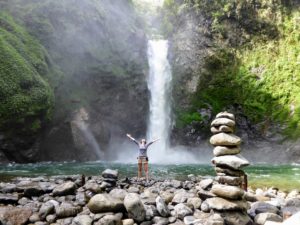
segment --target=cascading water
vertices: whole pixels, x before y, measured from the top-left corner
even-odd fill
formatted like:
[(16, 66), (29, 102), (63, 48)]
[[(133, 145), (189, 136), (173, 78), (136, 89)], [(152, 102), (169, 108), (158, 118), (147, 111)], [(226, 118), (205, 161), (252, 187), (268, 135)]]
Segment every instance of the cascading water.
[(169, 148), (169, 140), (171, 124), (171, 116), (170, 95), (171, 81), (172, 79), (171, 68), (167, 58), (168, 50), (168, 40), (150, 40), (148, 43), (148, 57), (149, 67), (148, 88), (151, 94), (150, 101), (150, 113), (147, 136), (148, 142), (156, 138), (160, 138), (159, 142), (152, 145), (149, 149), (148, 154), (150, 157), (152, 162), (163, 162)]

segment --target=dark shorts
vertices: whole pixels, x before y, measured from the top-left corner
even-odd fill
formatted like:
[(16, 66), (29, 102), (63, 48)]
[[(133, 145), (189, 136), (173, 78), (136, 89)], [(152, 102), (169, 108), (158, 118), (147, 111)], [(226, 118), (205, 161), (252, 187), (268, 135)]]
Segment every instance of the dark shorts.
[(140, 156), (138, 158), (137, 156), (138, 162), (139, 163), (148, 163), (148, 157)]

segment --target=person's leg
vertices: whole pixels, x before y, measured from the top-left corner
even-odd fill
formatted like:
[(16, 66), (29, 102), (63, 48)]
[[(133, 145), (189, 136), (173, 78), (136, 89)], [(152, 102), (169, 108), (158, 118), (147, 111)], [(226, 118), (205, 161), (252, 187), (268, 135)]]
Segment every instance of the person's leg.
[(140, 159), (138, 159), (138, 177), (140, 180), (142, 173), (142, 160)]
[(146, 179), (146, 181), (149, 181), (148, 166), (148, 161), (144, 161), (144, 168)]

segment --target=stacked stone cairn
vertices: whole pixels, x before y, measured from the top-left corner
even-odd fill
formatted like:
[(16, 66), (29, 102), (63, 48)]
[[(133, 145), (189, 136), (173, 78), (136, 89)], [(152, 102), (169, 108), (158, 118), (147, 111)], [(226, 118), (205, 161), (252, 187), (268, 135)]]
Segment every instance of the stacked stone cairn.
[(245, 174), (242, 168), (249, 165), (249, 163), (246, 159), (239, 155), (241, 151), (240, 145), (242, 140), (237, 136), (233, 134), (236, 124), (234, 115), (227, 112), (222, 112), (218, 114), (211, 124), (211, 131), (214, 135), (211, 137), (210, 142), (214, 147), (213, 153), (214, 157), (212, 160), (217, 175), (215, 179), (218, 182), (212, 186), (211, 191), (216, 197), (208, 198), (206, 202), (209, 208), (219, 212), (225, 220), (225, 224), (236, 224), (236, 221), (240, 221), (237, 223), (240, 225), (253, 224), (250, 218), (247, 214), (247, 209), (249, 209), (249, 204), (244, 198), (245, 192), (242, 188)]
[(101, 188), (107, 191), (109, 191), (113, 189), (115, 187), (118, 180), (118, 170), (115, 170), (107, 169), (102, 172), (103, 182), (101, 184)]

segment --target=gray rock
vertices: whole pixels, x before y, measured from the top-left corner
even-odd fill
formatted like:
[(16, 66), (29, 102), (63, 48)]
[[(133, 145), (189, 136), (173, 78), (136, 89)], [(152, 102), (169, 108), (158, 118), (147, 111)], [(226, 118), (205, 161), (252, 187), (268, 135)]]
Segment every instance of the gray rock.
[(227, 210), (246, 210), (249, 208), (249, 204), (246, 202), (238, 200), (229, 200), (217, 197), (213, 197), (215, 198), (210, 198), (205, 200), (206, 204), (208, 205), (209, 209), (220, 210), (220, 211)]
[(87, 215), (80, 215), (76, 216), (73, 220), (74, 225), (91, 225), (93, 221), (91, 217)]
[(101, 193), (103, 190), (103, 188), (98, 184), (94, 182), (87, 182), (83, 187), (87, 190), (88, 190), (94, 193), (95, 194)]
[(197, 197), (192, 197), (194, 198), (189, 198), (187, 199), (187, 203), (186, 203), (188, 207), (190, 207), (192, 209), (199, 209), (202, 203), (202, 200), (201, 199)]
[(40, 221), (40, 217), (39, 217), (38, 213), (34, 213), (30, 216), (29, 221), (33, 223), (34, 223), (38, 221)]
[(206, 200), (208, 198), (216, 197), (216, 195), (209, 191), (207, 191), (200, 189), (197, 193), (201, 200)]
[(76, 184), (74, 182), (68, 181), (68, 182), (61, 184), (55, 187), (52, 193), (53, 193), (54, 196), (62, 196), (71, 195), (75, 193), (76, 188)]
[(218, 176), (214, 179), (216, 179), (216, 181), (222, 184), (225, 184), (235, 186), (241, 186), (242, 182), (243, 184), (243, 179), (242, 177), (226, 176)]
[(168, 189), (167, 191), (165, 191), (161, 193), (160, 194), (160, 195), (162, 198), (166, 203), (167, 204), (171, 202), (174, 197), (175, 194), (174, 193), (169, 191)]
[(199, 184), (200, 188), (204, 189), (202, 190), (207, 190), (211, 187), (213, 183), (213, 179), (209, 178), (210, 179), (205, 179), (200, 181)]
[(237, 146), (241, 144), (241, 139), (237, 136), (233, 134), (221, 133), (213, 135), (210, 139), (210, 143), (215, 146)]
[(17, 203), (19, 198), (17, 194), (1, 194), (0, 192), (0, 204), (15, 204)]
[(46, 220), (47, 222), (51, 224), (51, 223), (55, 222), (55, 221), (57, 217), (55, 214), (50, 214), (52, 215), (47, 215)]
[(146, 211), (142, 202), (139, 195), (135, 193), (130, 193), (125, 196), (124, 203), (126, 209), (128, 213), (128, 216), (138, 222), (142, 222), (145, 218), (146, 214)]
[(217, 134), (222, 132), (227, 133), (233, 133), (234, 130), (233, 127), (231, 127), (224, 125), (222, 125), (218, 127), (211, 127), (211, 131), (213, 134)]
[(214, 157), (212, 160), (212, 162), (214, 165), (222, 167), (223, 166), (238, 170), (239, 169), (242, 167), (248, 166), (249, 164), (249, 163), (246, 159), (239, 155), (225, 155), (227, 156), (222, 156)]
[(98, 221), (93, 224), (95, 225), (122, 225), (122, 220), (123, 214), (121, 213), (116, 213), (118, 214), (111, 215), (107, 215), (103, 217)]
[(4, 183), (0, 183), (1, 192), (4, 193), (10, 193), (15, 192), (17, 188), (16, 184)]
[(245, 174), (243, 170), (239, 170), (226, 168), (218, 167), (219, 166), (215, 167), (215, 172), (216, 170), (217, 175), (222, 175), (220, 174), (224, 175), (233, 176), (239, 177), (244, 175)]
[(227, 118), (217, 118), (213, 120), (211, 124), (211, 127), (218, 127), (224, 125), (232, 128), (235, 127), (235, 121)]
[(264, 202), (256, 202), (252, 204), (250, 210), (249, 209), (248, 214), (253, 218), (255, 218), (256, 215), (262, 213), (270, 213), (279, 214), (279, 212), (280, 212), (278, 208), (268, 203)]
[(134, 225), (134, 220), (132, 219), (126, 219), (122, 220), (122, 225)]
[(296, 213), (299, 211), (300, 211), (300, 198), (289, 198), (291, 199), (287, 199), (286, 202), (282, 208), (283, 213), (295, 214)]
[(230, 113), (229, 113), (226, 111), (222, 112), (221, 112), (216, 115), (216, 118), (227, 118), (231, 120), (235, 121), (235, 118), (234, 114)]
[(45, 202), (47, 203), (43, 203), (39, 211), (39, 217), (43, 220), (45, 219), (47, 215), (52, 214), (54, 211), (55, 207), (52, 202)]
[(177, 204), (174, 208), (175, 214), (175, 215), (177, 218), (182, 219), (186, 216), (194, 214), (193, 213), (193, 211), (188, 207), (182, 203)]
[(216, 184), (212, 186), (211, 192), (216, 195), (220, 197), (222, 197), (228, 199), (240, 199), (242, 198), (244, 194), (244, 189), (243, 191), (240, 187), (230, 186), (220, 184)]
[(127, 191), (129, 192), (127, 193), (139, 193), (139, 191), (140, 193), (139, 188), (131, 186), (130, 186)]
[(73, 206), (72, 204), (65, 202), (64, 202), (59, 206), (55, 207), (55, 212), (58, 218), (63, 218), (76, 216), (80, 211), (81, 213), (82, 208), (78, 206)]
[(182, 182), (177, 180), (172, 180), (171, 182), (171, 186), (177, 189), (181, 188), (182, 186)]
[(188, 197), (189, 197), (187, 191), (183, 189), (181, 189), (177, 191), (174, 196), (172, 200), (172, 204), (177, 204), (186, 202)]
[(125, 190), (123, 189), (114, 189), (109, 192), (110, 195), (115, 197), (116, 198), (120, 198), (118, 199), (124, 200), (125, 196), (129, 193)]
[(118, 177), (118, 170), (107, 169), (102, 172), (102, 177), (106, 178), (110, 178), (117, 179)]
[(283, 218), (278, 215), (273, 213), (261, 213), (256, 215), (254, 220), (257, 225), (264, 225), (266, 221), (282, 222)]
[(122, 200), (118, 198), (115, 198), (108, 194), (98, 194), (94, 196), (93, 196), (88, 203), (87, 207), (88, 207), (90, 211), (94, 213), (111, 212), (118, 212), (123, 210), (124, 209), (124, 205)]
[(22, 197), (22, 198), (18, 200), (18, 204), (20, 205), (24, 205), (23, 206), (29, 203), (30, 201), (28, 198), (24, 197)]
[(222, 218), (224, 218), (225, 224), (228, 225), (254, 225), (253, 221), (251, 219), (247, 214), (247, 213), (242, 212), (230, 211), (226, 211), (221, 213)]
[(145, 219), (147, 220), (151, 220), (153, 217), (158, 216), (159, 216), (159, 214), (155, 206), (153, 205), (145, 205), (144, 208), (145, 206), (146, 214)]
[(44, 190), (37, 184), (34, 184), (26, 186), (24, 188), (24, 196), (26, 197), (39, 196), (43, 194), (44, 194)]
[(88, 202), (88, 198), (86, 194), (84, 193), (86, 192), (77, 192), (76, 197), (76, 202), (81, 206), (87, 205), (85, 204)]
[(215, 213), (211, 215), (210, 216), (206, 222), (205, 225), (224, 225), (224, 220), (221, 216), (220, 214)]
[(164, 200), (159, 196), (157, 196), (156, 201), (156, 206), (157, 210), (162, 217), (168, 217), (170, 214), (170, 212)]
[(216, 146), (213, 151), (214, 156), (232, 155), (240, 154), (241, 150), (239, 146), (238, 147), (234, 147), (220, 146)]
[(152, 220), (153, 223), (159, 225), (165, 225), (169, 224), (169, 219), (164, 217), (155, 216)]

